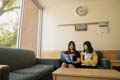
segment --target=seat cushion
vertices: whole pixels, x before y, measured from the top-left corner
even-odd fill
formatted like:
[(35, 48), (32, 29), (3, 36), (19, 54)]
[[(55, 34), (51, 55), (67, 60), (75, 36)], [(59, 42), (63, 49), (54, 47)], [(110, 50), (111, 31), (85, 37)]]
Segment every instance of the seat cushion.
[(98, 64), (96, 65), (100, 66), (101, 64), (101, 59), (103, 58), (102, 51), (98, 50), (96, 50), (96, 52), (98, 56)]
[(18, 73), (10, 72), (9, 76), (9, 80), (36, 80), (36, 78), (34, 74), (22, 74)]
[(14, 71), (14, 73), (27, 74), (34, 74), (36, 76), (34, 77), (41, 78), (45, 76), (50, 73), (53, 73), (51, 72), (55, 70), (55, 67), (53, 65), (49, 65), (37, 64), (39, 65), (35, 65), (31, 67), (17, 70)]

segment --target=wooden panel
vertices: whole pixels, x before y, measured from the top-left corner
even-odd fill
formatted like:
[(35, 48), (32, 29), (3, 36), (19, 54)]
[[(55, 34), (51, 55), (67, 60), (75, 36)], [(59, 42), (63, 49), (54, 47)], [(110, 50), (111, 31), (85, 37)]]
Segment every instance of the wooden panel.
[(101, 51), (103, 52), (103, 58), (111, 60), (118, 60), (118, 50), (105, 50)]
[(87, 77), (79, 77), (67, 76), (56, 76), (56, 79), (54, 80), (111, 80), (113, 79), (109, 79), (99, 78)]
[(111, 62), (111, 68), (112, 70), (113, 66), (117, 66), (120, 67), (120, 60), (110, 60)]
[(116, 61), (111, 60), (111, 65), (114, 66), (120, 66), (120, 60), (116, 60)]
[(55, 59), (60, 59), (60, 52), (62, 51), (54, 50), (46, 50), (48, 51), (43, 51), (41, 52), (41, 56), (42, 58)]
[[(60, 57), (60, 52), (62, 51), (58, 50), (48, 50), (40, 52), (43, 54), (41, 54), (42, 58), (49, 58), (52, 59), (50, 58), (54, 59), (56, 58), (59, 59)], [(118, 60), (118, 50), (104, 50), (102, 51), (103, 55), (104, 60), (105, 59), (114, 60)]]

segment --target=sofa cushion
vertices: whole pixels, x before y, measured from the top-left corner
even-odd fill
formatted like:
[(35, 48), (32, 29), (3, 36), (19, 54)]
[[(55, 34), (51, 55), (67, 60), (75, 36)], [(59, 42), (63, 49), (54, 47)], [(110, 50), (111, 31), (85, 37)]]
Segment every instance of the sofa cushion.
[(35, 64), (36, 64), (36, 58), (34, 52), (30, 50), (20, 49), (18, 49), (14, 48), (16, 49), (10, 48), (0, 48), (0, 64), (9, 65), (11, 70), (12, 71), (17, 69), (29, 67)]
[(22, 74), (11, 72), (10, 72), (9, 76), (9, 80), (36, 80), (36, 78), (34, 74)]
[(98, 56), (98, 65), (97, 63), (98, 67), (101, 63), (100, 62), (102, 61), (100, 61), (103, 57), (102, 52), (100, 50), (96, 50), (96, 52)]
[(55, 67), (52, 65), (47, 65), (40, 64), (27, 68), (21, 69), (13, 71), (14, 73), (27, 74), (34, 74), (37, 78), (41, 78), (45, 76), (55, 70)]

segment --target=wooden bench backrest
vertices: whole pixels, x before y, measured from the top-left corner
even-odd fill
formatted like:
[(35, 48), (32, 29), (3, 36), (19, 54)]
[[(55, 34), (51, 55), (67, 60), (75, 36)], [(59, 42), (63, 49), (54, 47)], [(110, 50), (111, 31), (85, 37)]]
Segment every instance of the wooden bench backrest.
[(103, 58), (111, 60), (118, 60), (118, 55), (119, 51), (117, 50), (104, 50), (102, 51), (103, 55)]
[[(56, 59), (60, 59), (60, 57), (61, 51), (59, 50), (45, 50), (47, 51), (42, 51), (41, 56), (43, 58)], [(105, 59), (114, 60), (118, 60), (118, 52), (120, 55), (120, 51), (118, 50), (101, 50), (103, 55), (104, 60)]]

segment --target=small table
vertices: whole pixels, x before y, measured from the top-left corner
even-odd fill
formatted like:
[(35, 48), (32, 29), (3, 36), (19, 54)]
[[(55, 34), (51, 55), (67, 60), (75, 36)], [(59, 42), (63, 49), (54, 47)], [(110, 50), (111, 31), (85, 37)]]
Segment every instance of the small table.
[(109, 69), (111, 70), (107, 69), (88, 69), (78, 68), (80, 69), (76, 68), (61, 68), (57, 69), (54, 73), (53, 71), (53, 80), (120, 80), (120, 72), (119, 72), (115, 70)]

